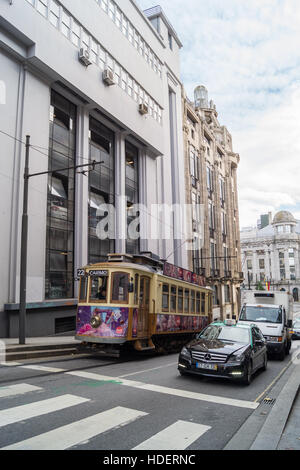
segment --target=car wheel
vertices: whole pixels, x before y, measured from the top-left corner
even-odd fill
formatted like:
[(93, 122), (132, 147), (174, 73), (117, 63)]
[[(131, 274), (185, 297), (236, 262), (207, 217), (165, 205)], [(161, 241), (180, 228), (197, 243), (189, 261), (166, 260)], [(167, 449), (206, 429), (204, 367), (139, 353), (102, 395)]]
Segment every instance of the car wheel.
[(267, 354), (265, 354), (264, 361), (262, 368), (263, 371), (266, 371), (267, 369), (267, 363), (268, 361)]
[(250, 362), (245, 370), (245, 374), (243, 380), (242, 378), (242, 383), (244, 383), (246, 385), (250, 385), (252, 381), (252, 366)]

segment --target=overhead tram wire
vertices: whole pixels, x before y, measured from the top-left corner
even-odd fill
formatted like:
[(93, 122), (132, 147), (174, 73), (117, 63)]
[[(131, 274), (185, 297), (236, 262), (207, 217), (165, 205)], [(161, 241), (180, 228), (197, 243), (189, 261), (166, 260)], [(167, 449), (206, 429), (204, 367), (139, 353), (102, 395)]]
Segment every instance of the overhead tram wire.
[[(170, 229), (174, 230), (174, 226), (171, 225), (160, 219), (149, 212), (142, 207), (138, 208), (153, 219), (159, 222), (166, 227)], [(44, 153), (40, 149), (46, 150), (50, 150), (49, 149), (32, 144), (30, 144), (30, 148), (40, 154), (44, 157), (49, 159), (49, 154)], [(191, 240), (186, 239), (186, 235), (180, 231), (179, 234), (185, 238), (183, 242), (169, 255), (167, 259), (168, 259), (179, 249), (186, 243)], [(0, 129), (0, 133), (26, 146), (26, 143), (19, 139), (15, 137)], [(92, 164), (93, 162), (89, 159), (82, 156), (77, 155), (76, 157), (84, 161), (87, 161)], [(116, 192), (115, 196), (121, 197), (125, 196), (117, 193)], [(65, 156), (63, 153), (55, 150), (56, 153)], [(93, 171), (94, 170), (87, 170), (86, 173)], [(2, 175), (10, 178), (12, 178), (7, 175)], [(54, 171), (63, 171), (59, 169)], [(83, 174), (81, 171), (79, 174)], [(35, 190), (39, 192), (41, 191)]]

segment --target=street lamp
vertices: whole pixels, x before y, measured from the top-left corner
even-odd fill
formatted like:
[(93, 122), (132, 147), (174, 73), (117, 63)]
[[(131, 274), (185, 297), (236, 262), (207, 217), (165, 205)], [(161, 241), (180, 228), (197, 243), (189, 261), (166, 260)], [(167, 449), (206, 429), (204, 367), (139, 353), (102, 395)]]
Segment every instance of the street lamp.
[[(36, 176), (40, 176), (54, 173), (58, 171), (76, 170), (80, 168), (91, 167), (94, 169), (96, 164), (97, 165), (104, 163), (103, 161), (99, 162), (94, 161), (83, 165), (78, 165), (71, 167), (63, 168), (58, 170), (54, 170), (32, 174), (29, 174), (29, 163), (30, 141), (30, 136), (26, 135), (25, 154), (24, 180), (23, 199), (23, 210), (22, 219), (21, 242), (20, 265), (20, 297), (19, 320), (19, 345), (26, 345), (26, 298), (27, 276), (27, 255), (28, 233), (28, 198), (29, 178)], [(85, 171), (80, 172), (85, 176)]]

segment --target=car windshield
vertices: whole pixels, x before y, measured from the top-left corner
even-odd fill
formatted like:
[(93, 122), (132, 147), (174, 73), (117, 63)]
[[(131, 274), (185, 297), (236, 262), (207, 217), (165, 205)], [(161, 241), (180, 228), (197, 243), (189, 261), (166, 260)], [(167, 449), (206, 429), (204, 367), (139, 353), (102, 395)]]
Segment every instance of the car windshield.
[(198, 337), (198, 338), (210, 340), (220, 340), (233, 342), (237, 342), (246, 344), (250, 342), (249, 334), (249, 330), (245, 328), (233, 327), (218, 325), (211, 325), (205, 329)]
[(255, 322), (278, 323), (282, 323), (282, 310), (278, 308), (270, 307), (248, 306), (244, 306), (241, 313), (240, 320)]

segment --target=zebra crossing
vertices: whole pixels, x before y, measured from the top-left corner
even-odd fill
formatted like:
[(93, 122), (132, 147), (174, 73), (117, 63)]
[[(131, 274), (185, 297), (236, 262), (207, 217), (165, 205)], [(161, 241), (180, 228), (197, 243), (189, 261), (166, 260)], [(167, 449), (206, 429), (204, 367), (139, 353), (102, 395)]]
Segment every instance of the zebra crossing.
[[(21, 441), (4, 446), (0, 450), (65, 450), (88, 443), (92, 439), (98, 437), (105, 433), (114, 431), (124, 427), (127, 434), (128, 427), (137, 421), (149, 417), (149, 412), (118, 406), (112, 408), (45, 432)], [(67, 394), (48, 399), (40, 400), (6, 409), (0, 411), (0, 433), (7, 426), (29, 421), (34, 418), (43, 417), (52, 413), (83, 405), (91, 400), (75, 395)], [(131, 450), (185, 450), (212, 428), (211, 427), (193, 422), (178, 420), (139, 444)], [(6, 387), (0, 387), (0, 397), (13, 398), (19, 395), (33, 394), (44, 390), (25, 383)]]

